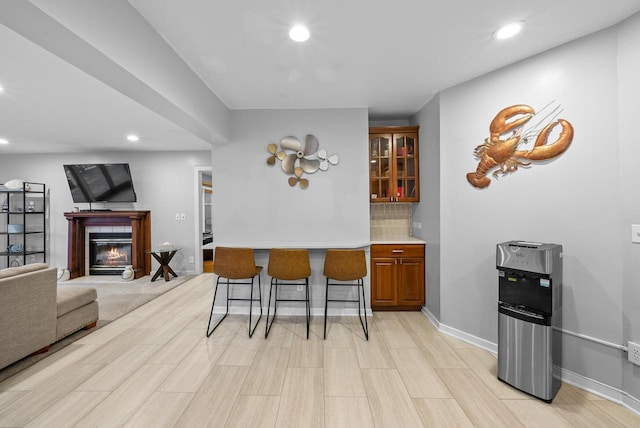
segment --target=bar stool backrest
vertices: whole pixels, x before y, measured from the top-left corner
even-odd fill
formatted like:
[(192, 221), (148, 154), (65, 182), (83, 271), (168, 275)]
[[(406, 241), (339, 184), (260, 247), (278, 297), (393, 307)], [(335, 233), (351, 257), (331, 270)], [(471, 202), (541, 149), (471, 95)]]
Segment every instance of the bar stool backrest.
[(282, 280), (297, 280), (307, 278), (311, 275), (311, 271), (308, 253), (306, 249), (279, 249), (275, 248), (270, 250), (268, 266), (268, 276)]
[(214, 262), (213, 272), (220, 277), (231, 279), (240, 279), (253, 278), (257, 273), (257, 269), (254, 256), (253, 249), (249, 248), (241, 248), (215, 247)]
[(361, 249), (352, 250), (348, 249), (328, 249), (326, 253), (323, 274), (325, 277), (340, 281), (351, 281), (363, 278), (367, 275), (367, 271), (365, 251)]

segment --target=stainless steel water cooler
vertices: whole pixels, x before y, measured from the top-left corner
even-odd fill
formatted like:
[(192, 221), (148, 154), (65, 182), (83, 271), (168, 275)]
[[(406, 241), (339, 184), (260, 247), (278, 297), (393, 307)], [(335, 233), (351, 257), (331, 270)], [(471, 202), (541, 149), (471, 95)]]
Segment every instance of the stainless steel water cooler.
[(499, 277), (498, 326), (498, 378), (503, 381), (521, 390), (550, 403), (560, 387), (560, 376), (554, 373), (554, 365), (561, 364), (561, 346), (559, 334), (562, 317), (562, 245), (517, 241), (509, 241), (497, 244), (496, 261)]

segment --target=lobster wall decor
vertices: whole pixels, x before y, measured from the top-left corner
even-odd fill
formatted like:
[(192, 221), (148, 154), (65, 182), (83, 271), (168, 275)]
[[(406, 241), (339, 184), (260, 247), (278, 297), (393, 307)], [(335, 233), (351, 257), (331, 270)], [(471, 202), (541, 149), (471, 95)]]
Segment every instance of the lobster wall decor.
[[(551, 102), (537, 114), (532, 107), (522, 104), (509, 106), (500, 111), (489, 125), (490, 137), (485, 139), (485, 142), (474, 149), (474, 155), (479, 161), (476, 171), (466, 174), (468, 182), (476, 188), (484, 188), (490, 185), (491, 179), (485, 175), (494, 168), (499, 167), (491, 174), (497, 178), (499, 174), (503, 175), (517, 171), (518, 166), (528, 167), (531, 163), (524, 160), (539, 161), (552, 159), (566, 151), (572, 141), (574, 134), (573, 126), (566, 120), (556, 118), (562, 111), (558, 105), (549, 113), (542, 113), (550, 108)], [(546, 143), (551, 132), (559, 123), (561, 127), (561, 131), (556, 141), (550, 144)], [(530, 142), (535, 136), (535, 142), (531, 150), (518, 150), (519, 146)], [(534, 126), (525, 127), (532, 119), (538, 115), (542, 116)], [(539, 132), (538, 128), (546, 121), (550, 121)]]

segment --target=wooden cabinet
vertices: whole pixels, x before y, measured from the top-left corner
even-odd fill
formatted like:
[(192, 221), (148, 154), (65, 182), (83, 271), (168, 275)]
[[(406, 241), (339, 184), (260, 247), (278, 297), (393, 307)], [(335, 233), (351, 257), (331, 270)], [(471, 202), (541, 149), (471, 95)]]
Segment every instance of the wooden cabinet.
[(46, 251), (47, 223), (47, 201), (48, 197), (45, 184), (25, 182), (21, 189), (10, 189), (0, 186), (0, 269), (8, 267), (17, 266), (33, 263), (47, 262)]
[(369, 129), (370, 202), (419, 202), (419, 171), (418, 134), (419, 126), (409, 127), (374, 127)]
[(376, 244), (371, 246), (371, 306), (373, 310), (420, 310), (425, 302), (425, 244), (394, 245), (390, 244)]

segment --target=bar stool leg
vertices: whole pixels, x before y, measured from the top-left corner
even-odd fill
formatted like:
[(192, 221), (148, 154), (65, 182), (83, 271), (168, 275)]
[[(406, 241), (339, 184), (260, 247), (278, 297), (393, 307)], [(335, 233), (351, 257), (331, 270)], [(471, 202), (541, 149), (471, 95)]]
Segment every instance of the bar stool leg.
[(229, 278), (226, 282), (227, 288), (227, 292), (226, 311), (222, 318), (218, 321), (212, 329), (210, 329), (211, 321), (212, 320), (216, 297), (220, 280), (219, 276), (216, 281), (216, 287), (214, 292), (214, 296), (212, 304), (210, 316), (207, 328), (206, 336), (209, 337), (213, 332), (227, 316), (229, 308)]
[(262, 317), (263, 313), (262, 301), (261, 286), (261, 282), (260, 273), (258, 276), (258, 286), (260, 305), (260, 316), (259, 320)]
[(253, 290), (254, 292), (253, 278), (251, 279), (250, 290), (250, 300), (249, 298), (250, 304), (249, 319), (248, 330), (249, 338), (251, 338), (252, 334), (251, 326), (253, 302)]
[(327, 319), (328, 307), (328, 302), (329, 284), (329, 280), (327, 277), (326, 281), (325, 300), (324, 322), (324, 335), (323, 339), (326, 339)]
[[(265, 330), (265, 339), (267, 338), (271, 327), (275, 319), (277, 310), (277, 293), (278, 295), (277, 279), (273, 278), (272, 277), (270, 285), (267, 315)], [(275, 282), (275, 296), (274, 313), (270, 324), (269, 322), (271, 299), (272, 290), (274, 286)]]
[(259, 300), (260, 314), (258, 319), (252, 329), (252, 311), (254, 299), (253, 297), (254, 291), (254, 281), (252, 277), (251, 281), (250, 302), (249, 325), (249, 338), (251, 338), (260, 321), (262, 314), (261, 296), (260, 285), (260, 278), (258, 275), (258, 282)]
[(306, 330), (307, 335), (307, 339), (309, 338), (310, 322), (310, 310), (309, 289), (309, 285), (308, 278), (305, 278), (306, 301), (306, 322), (307, 332)]
[(364, 291), (363, 279), (358, 279), (358, 285), (361, 290), (362, 294), (362, 302), (364, 319), (364, 323), (363, 325), (362, 318), (360, 315), (360, 293), (358, 293), (358, 312), (361, 324), (362, 325), (366, 340), (368, 341), (368, 325), (366, 311), (366, 303)]

